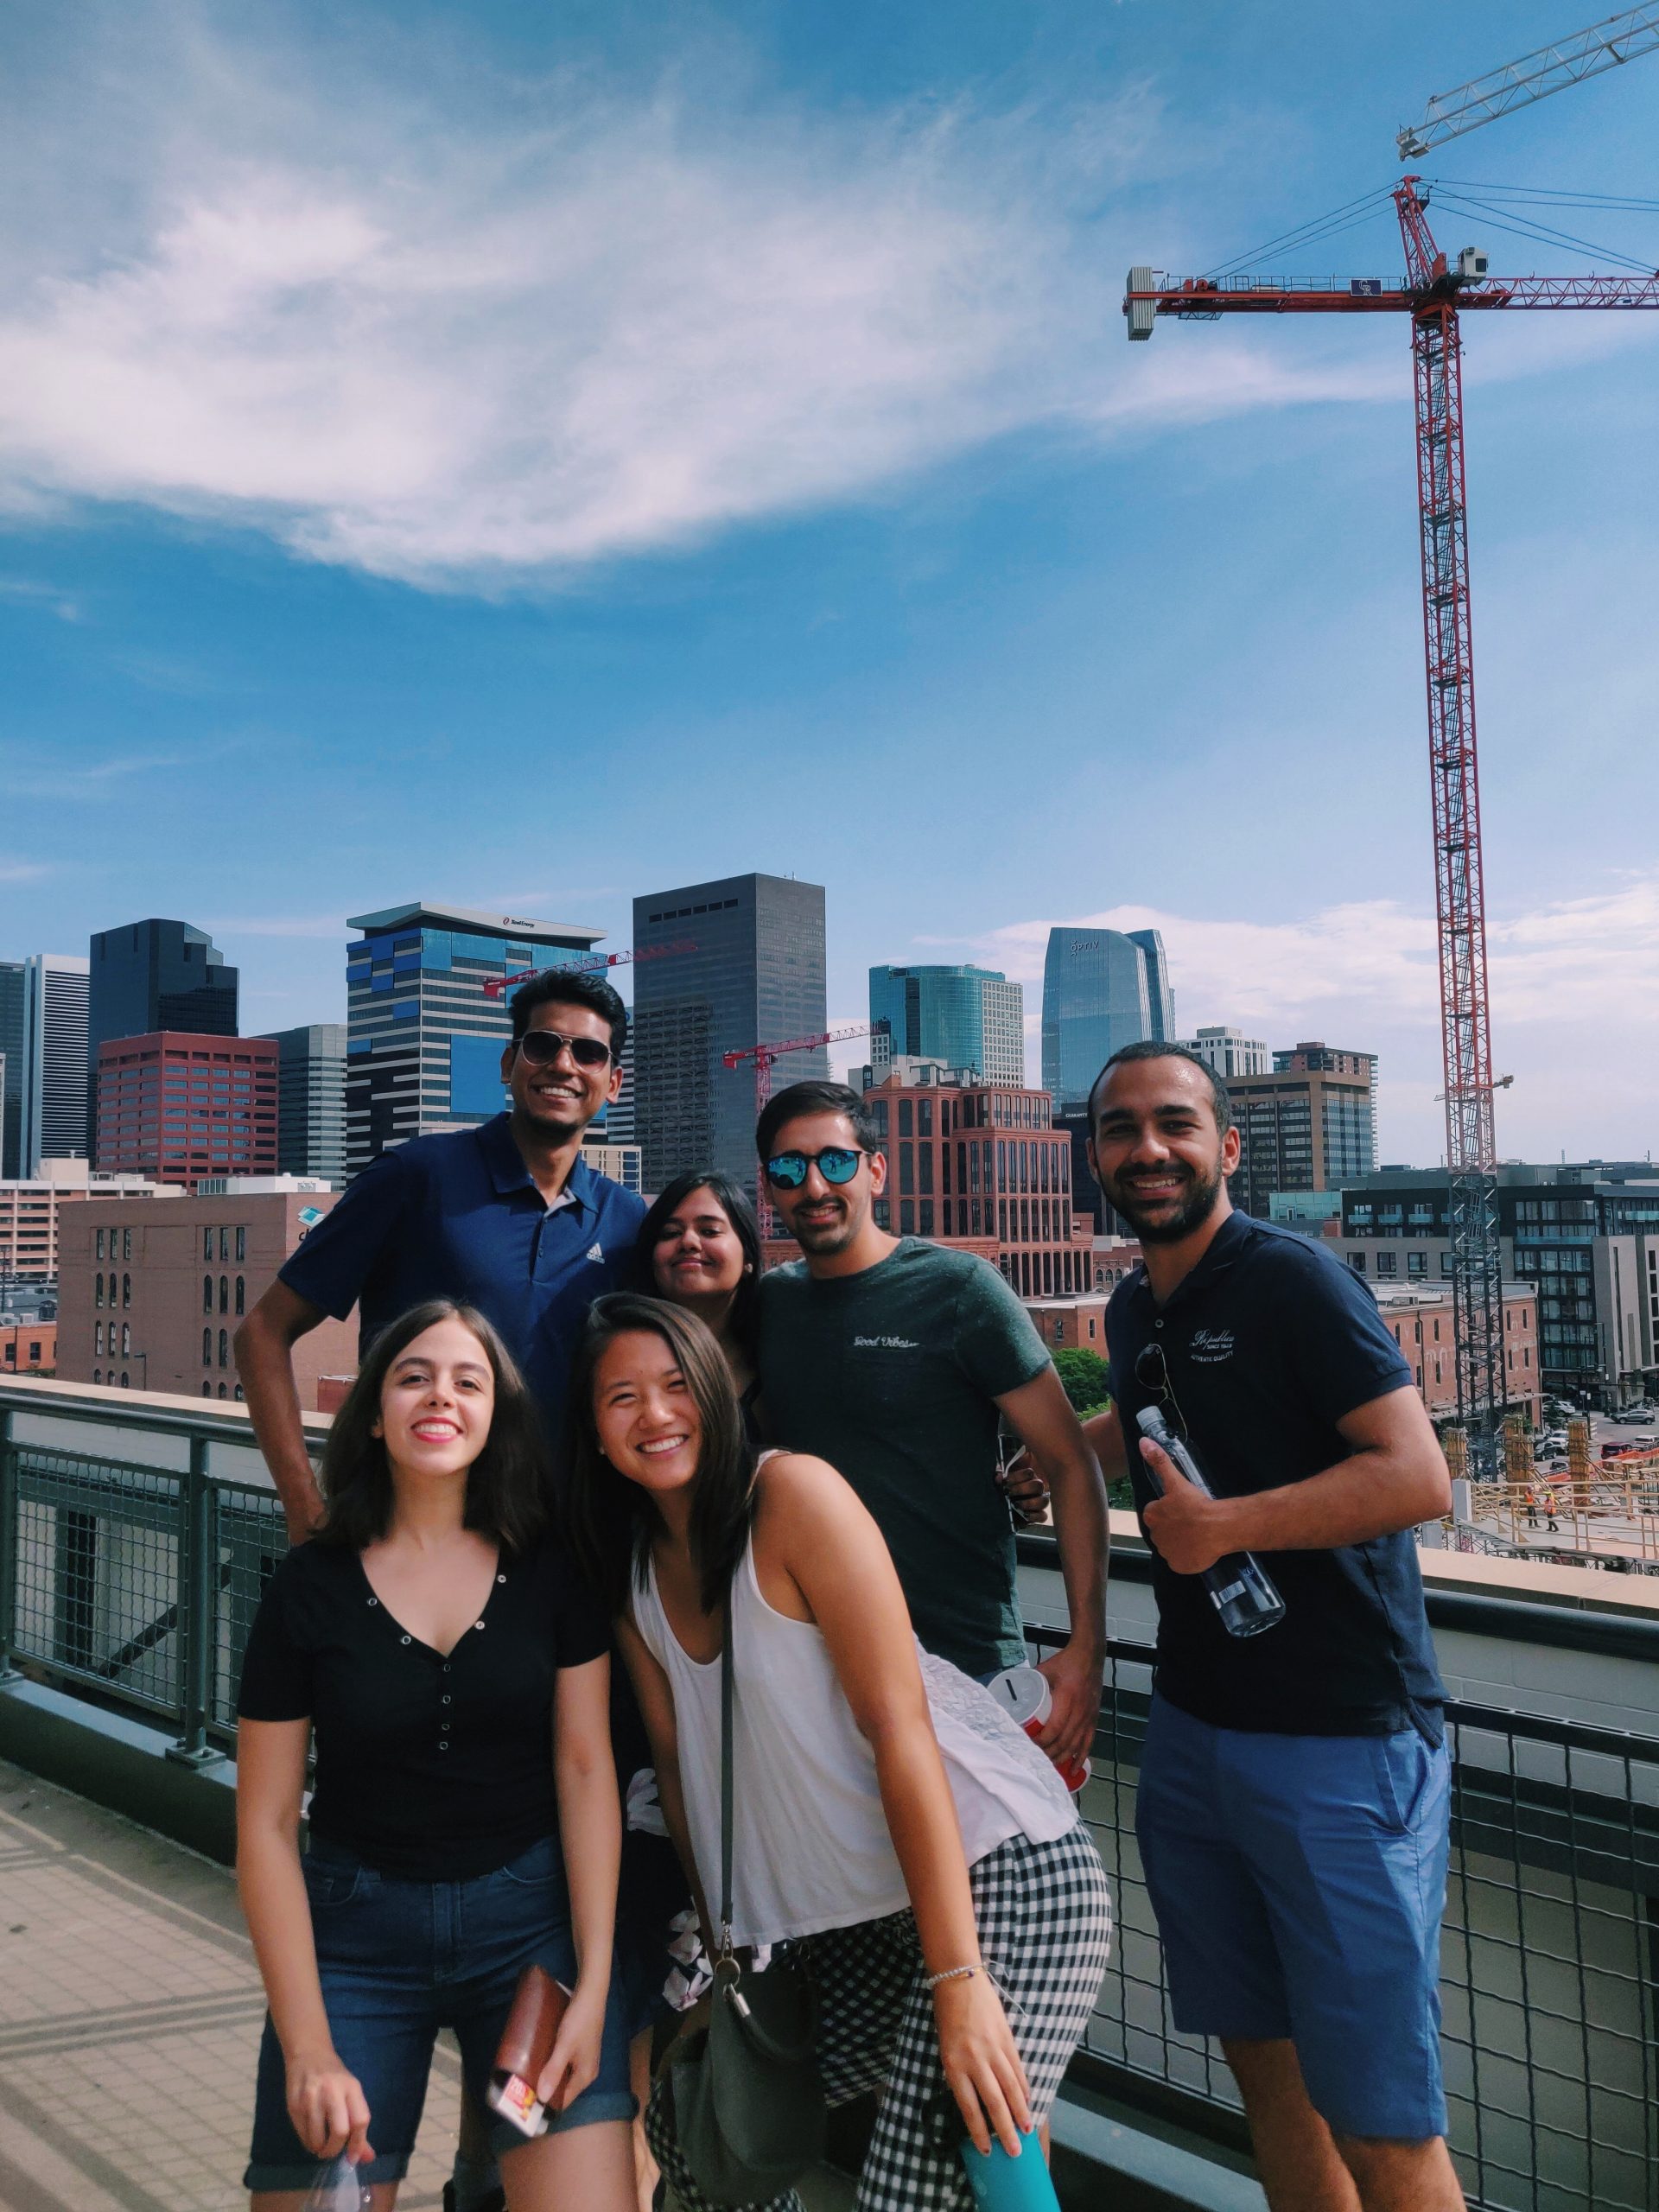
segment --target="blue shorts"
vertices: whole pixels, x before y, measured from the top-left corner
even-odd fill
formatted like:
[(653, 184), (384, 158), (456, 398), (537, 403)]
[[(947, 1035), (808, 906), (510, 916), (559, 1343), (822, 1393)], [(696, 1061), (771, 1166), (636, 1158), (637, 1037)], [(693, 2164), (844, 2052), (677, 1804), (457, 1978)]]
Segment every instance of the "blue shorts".
[[(461, 1882), (428, 1884), (385, 1878), (336, 1847), (315, 1841), (302, 1862), (311, 1913), (323, 1999), (336, 2054), (359, 2081), (369, 2106), (373, 2161), (357, 2171), (365, 2183), (399, 2181), (407, 2171), (422, 2116), (434, 2044), (439, 2028), (452, 2028), (460, 2046), (463, 2074), (480, 2109), (519, 1974), (533, 1961), (570, 1986), (576, 1966), (563, 1863), (550, 1839), (490, 1874)], [(311, 2187), (320, 2164), (301, 2144), (287, 2113), (283, 2056), (268, 2017), (259, 2056), (252, 2144), (244, 2187), (264, 2191)], [(613, 1981), (607, 2009), (599, 2075), (569, 2107), (552, 2119), (555, 2130), (632, 2118), (637, 2107), (629, 2085), (627, 2025)], [(512, 2124), (492, 2114), (491, 2145), (499, 2157), (527, 2139)]]
[(1174, 2024), (1180, 2031), (1230, 2039), (1291, 2039), (1313, 2105), (1338, 2133), (1419, 2142), (1446, 2133), (1440, 2047), (1440, 1937), (1449, 1851), (1449, 1757), (1412, 1730), (1386, 1736), (1303, 1736), (1223, 1730), (1197, 1719), (1154, 1694), (1141, 1766), (1136, 1827), (1146, 1878), (1164, 1948)]

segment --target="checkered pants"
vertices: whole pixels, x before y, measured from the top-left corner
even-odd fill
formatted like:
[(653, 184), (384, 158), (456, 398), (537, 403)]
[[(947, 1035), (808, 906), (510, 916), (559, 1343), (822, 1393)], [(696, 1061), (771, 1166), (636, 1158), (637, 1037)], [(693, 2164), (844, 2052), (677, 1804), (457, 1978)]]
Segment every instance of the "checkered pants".
[[(938, 2117), (957, 2112), (940, 2066), (932, 1999), (922, 1985), (923, 1967), (912, 1916), (908, 1911), (808, 1938), (803, 1946), (817, 1972), (820, 1994), (819, 2064), (831, 2106), (885, 2084), (884, 2096), (858, 2186), (856, 2212), (971, 2212), (973, 2195), (959, 2156), (960, 2119), (941, 2128)], [(1041, 1845), (1015, 1836), (972, 1868), (971, 1881), (981, 1949), (1002, 1998), (1028, 2083), (1033, 2118), (1045, 2118), (1088, 2021), (1107, 1962), (1112, 1920), (1107, 1877), (1087, 1830), (1080, 1822), (1061, 1839)], [(683, 2212), (710, 2212), (678, 2149), (666, 2070), (648, 2107), (645, 2133)], [(750, 2212), (803, 2212), (801, 2197), (791, 2189)]]

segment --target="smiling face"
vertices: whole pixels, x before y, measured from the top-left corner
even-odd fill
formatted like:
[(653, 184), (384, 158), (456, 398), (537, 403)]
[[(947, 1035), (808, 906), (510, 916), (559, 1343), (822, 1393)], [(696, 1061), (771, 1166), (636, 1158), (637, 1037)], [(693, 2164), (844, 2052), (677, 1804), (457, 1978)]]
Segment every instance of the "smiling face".
[(486, 1348), (461, 1320), (451, 1315), (421, 1332), (393, 1360), (382, 1387), (379, 1415), (371, 1433), (383, 1440), (394, 1478), (427, 1481), (463, 1475), (484, 1450), (489, 1436), (494, 1403), (494, 1376)]
[(724, 1208), (712, 1191), (706, 1187), (690, 1192), (663, 1224), (650, 1258), (657, 1292), (677, 1303), (702, 1305), (716, 1299), (729, 1299), (741, 1284), (747, 1263), (743, 1246)]
[[(567, 1046), (550, 1065), (534, 1062), (518, 1043), (512, 1043), (503, 1051), (501, 1076), (511, 1094), (515, 1117), (538, 1135), (556, 1142), (588, 1126), (605, 1105), (614, 1101), (620, 1091), (621, 1065), (611, 1056), (592, 1068), (577, 1065)], [(551, 1031), (569, 1039), (590, 1039), (609, 1049), (612, 1042), (611, 1025), (601, 1014), (589, 1007), (555, 1000), (535, 1006), (529, 1015), (528, 1031)]]
[[(806, 1255), (829, 1256), (846, 1251), (857, 1242), (872, 1221), (874, 1199), (885, 1189), (887, 1161), (883, 1154), (863, 1154), (848, 1116), (830, 1112), (801, 1116), (780, 1125), (772, 1140), (769, 1156), (798, 1151), (811, 1161), (804, 1183), (794, 1190), (767, 1179), (766, 1195)], [(817, 1154), (827, 1148), (851, 1149), (858, 1154), (856, 1173), (848, 1183), (837, 1185), (826, 1181), (816, 1164)]]
[(693, 1395), (671, 1344), (652, 1329), (620, 1332), (602, 1351), (594, 1372), (593, 1411), (598, 1441), (606, 1459), (619, 1473), (658, 1496), (686, 1488), (696, 1478), (701, 1453), (702, 1422)]
[(1240, 1141), (1236, 1128), (1218, 1133), (1212, 1093), (1204, 1070), (1173, 1054), (1124, 1061), (1111, 1069), (1096, 1090), (1088, 1148), (1090, 1163), (1105, 1196), (1145, 1244), (1176, 1243), (1207, 1222), (1224, 1198), (1224, 1181), (1238, 1165)]

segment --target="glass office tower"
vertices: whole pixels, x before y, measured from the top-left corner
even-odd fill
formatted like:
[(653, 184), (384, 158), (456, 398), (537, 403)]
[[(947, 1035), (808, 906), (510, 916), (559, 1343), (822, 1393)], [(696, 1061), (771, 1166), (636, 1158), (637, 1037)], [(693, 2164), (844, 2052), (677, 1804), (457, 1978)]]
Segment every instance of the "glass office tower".
[(929, 965), (874, 967), (869, 969), (869, 1007), (872, 1029), (885, 1022), (891, 1037), (891, 1053), (928, 1058), (954, 1069), (972, 1069), (986, 1082), (1024, 1085), (1023, 988), (999, 973), (971, 966)]
[[(643, 1148), (645, 1186), (654, 1193), (683, 1170), (715, 1166), (752, 1193), (755, 1189), (755, 1070), (751, 1061), (728, 1071), (721, 1063), (724, 1052), (822, 1033), (827, 1028), (824, 891), (816, 884), (755, 874), (637, 897), (633, 904), (635, 1044), (633, 1135)], [(828, 1051), (821, 1046), (789, 1053), (776, 1064), (773, 1089), (830, 1074)]]
[(346, 1171), (354, 1175), (375, 1155), (414, 1136), (477, 1125), (499, 1111), (505, 1102), (499, 1061), (511, 1029), (508, 995), (486, 992), (486, 982), (571, 960), (589, 950), (604, 932), (597, 929), (499, 916), (424, 900), (349, 919), (363, 938), (347, 947), (347, 1024), (346, 1090)]
[(175, 919), (153, 918), (93, 934), (91, 939), (87, 1031), (87, 1143), (90, 1153), (95, 1123), (95, 1084), (100, 1047), (110, 1040), (165, 1032), (234, 1036), (238, 1029), (238, 969), (226, 964), (207, 932)]
[(1130, 1043), (1147, 1039), (1172, 1040), (1177, 1036), (1165, 953), (1160, 932), (1057, 927), (1050, 931), (1045, 966), (1042, 1021), (1042, 1083), (1058, 1110), (1084, 1103), (1101, 1069), (1114, 1052)]

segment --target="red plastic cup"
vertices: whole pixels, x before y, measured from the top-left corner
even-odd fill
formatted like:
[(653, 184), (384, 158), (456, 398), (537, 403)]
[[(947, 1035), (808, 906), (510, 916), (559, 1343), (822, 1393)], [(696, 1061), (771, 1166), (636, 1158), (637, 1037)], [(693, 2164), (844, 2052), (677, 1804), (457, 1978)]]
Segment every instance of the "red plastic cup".
[[(987, 1686), (998, 1702), (1033, 1741), (1038, 1738), (1052, 1711), (1052, 1694), (1047, 1679), (1036, 1668), (1024, 1665), (1009, 1669), (992, 1678)], [(1053, 1761), (1058, 1773), (1074, 1795), (1083, 1788), (1091, 1774), (1091, 1763), (1085, 1758), (1080, 1760)]]

